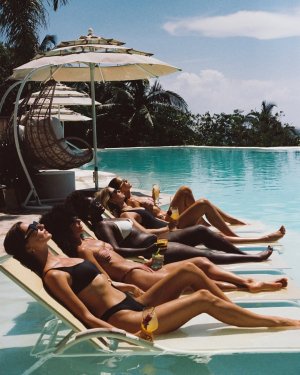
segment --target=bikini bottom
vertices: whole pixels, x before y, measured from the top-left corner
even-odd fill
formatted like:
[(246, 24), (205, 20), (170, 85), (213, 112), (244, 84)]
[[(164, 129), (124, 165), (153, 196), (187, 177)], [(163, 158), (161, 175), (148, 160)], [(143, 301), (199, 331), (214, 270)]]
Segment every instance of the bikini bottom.
[(145, 306), (134, 299), (127, 293), (125, 293), (126, 295), (125, 299), (123, 300), (119, 303), (115, 305), (110, 308), (102, 315), (100, 319), (106, 321), (108, 321), (111, 316), (117, 312), (123, 310), (139, 311), (143, 311), (145, 307)]
[(132, 267), (132, 268), (125, 272), (121, 279), (121, 282), (125, 282), (125, 280), (129, 273), (130, 274), (133, 270), (138, 269), (139, 269), (149, 273), (153, 273), (154, 271), (149, 267), (143, 264), (137, 264)]

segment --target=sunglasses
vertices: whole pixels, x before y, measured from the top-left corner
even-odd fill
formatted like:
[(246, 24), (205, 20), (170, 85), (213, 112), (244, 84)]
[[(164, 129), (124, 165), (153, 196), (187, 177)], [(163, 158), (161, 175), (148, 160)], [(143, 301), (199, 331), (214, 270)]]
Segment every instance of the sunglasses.
[(33, 233), (38, 231), (39, 227), (39, 223), (35, 221), (34, 221), (29, 225), (24, 237), (25, 241), (29, 239), (29, 238), (32, 234)]

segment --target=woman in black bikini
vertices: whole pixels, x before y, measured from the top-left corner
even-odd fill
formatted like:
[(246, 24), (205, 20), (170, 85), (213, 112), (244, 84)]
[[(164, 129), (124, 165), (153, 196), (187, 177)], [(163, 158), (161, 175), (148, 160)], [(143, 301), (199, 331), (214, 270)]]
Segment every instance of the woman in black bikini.
[[(188, 259), (195, 257), (205, 257), (216, 264), (226, 264), (244, 262), (257, 262), (265, 260), (272, 254), (272, 249), (270, 248), (257, 254), (248, 254), (242, 251), (226, 239), (218, 234), (213, 232), (204, 226), (198, 225), (180, 230), (168, 231), (168, 227), (164, 227), (163, 229), (169, 239), (168, 248), (165, 254), (165, 264)], [(132, 232), (124, 238), (124, 234), (121, 233), (122, 228), (116, 225), (118, 220), (123, 219), (103, 219), (102, 216), (104, 209), (100, 202), (90, 197), (86, 197), (81, 191), (75, 191), (68, 196), (65, 202), (65, 206), (72, 211), (93, 230), (97, 238), (110, 244), (116, 252), (124, 257), (143, 256), (147, 258), (152, 256), (152, 254), (156, 249), (155, 245), (157, 236), (147, 232), (136, 229), (131, 225)], [(200, 244), (204, 244), (207, 248), (201, 249), (194, 247)], [(212, 252), (211, 249), (220, 250)], [(146, 244), (144, 248), (142, 244)]]
[[(106, 328), (118, 327), (141, 336), (140, 327), (144, 306), (155, 306), (159, 324), (156, 333), (161, 334), (173, 331), (198, 314), (206, 313), (227, 324), (244, 327), (300, 327), (300, 321), (284, 318), (258, 315), (234, 304), (227, 298), (214, 282), (192, 264), (188, 264), (177, 271), (173, 272), (157, 283), (141, 296), (133, 298), (111, 286), (106, 276), (94, 265), (87, 261), (77, 258), (70, 258), (52, 255), (48, 249), (47, 243), (51, 236), (44, 228), (42, 224), (32, 223), (30, 225), (20, 222), (14, 225), (7, 234), (4, 241), (4, 246), (7, 253), (12, 255), (22, 263), (38, 274), (42, 279), (46, 289), (88, 327), (93, 328), (99, 327)], [(188, 287), (198, 291), (191, 294), (178, 298), (182, 291)]]

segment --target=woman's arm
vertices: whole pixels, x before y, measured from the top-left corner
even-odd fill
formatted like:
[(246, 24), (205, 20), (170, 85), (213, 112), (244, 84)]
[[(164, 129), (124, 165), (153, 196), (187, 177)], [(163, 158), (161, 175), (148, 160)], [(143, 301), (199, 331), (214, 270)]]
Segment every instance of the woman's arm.
[(129, 284), (120, 282), (117, 282), (113, 281), (112, 283), (114, 287), (118, 289), (123, 292), (127, 292), (131, 293), (134, 297), (138, 297), (144, 294), (144, 290), (143, 292), (140, 288), (133, 284)]
[(58, 301), (62, 301), (64, 306), (70, 311), (89, 328), (115, 328), (112, 325), (98, 318), (90, 312), (80, 299), (76, 295), (72, 290), (67, 281), (66, 274), (60, 271), (56, 270), (50, 270), (47, 274), (45, 278), (47, 281), (47, 286), (53, 295)]

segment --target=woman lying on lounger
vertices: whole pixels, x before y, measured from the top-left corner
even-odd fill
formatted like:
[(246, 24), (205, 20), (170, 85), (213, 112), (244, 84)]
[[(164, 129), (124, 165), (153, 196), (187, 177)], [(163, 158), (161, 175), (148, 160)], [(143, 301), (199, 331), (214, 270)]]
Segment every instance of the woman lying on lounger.
[[(47, 291), (67, 308), (88, 327), (94, 328), (98, 327), (107, 328), (117, 327), (142, 336), (140, 329), (143, 309), (147, 306), (155, 306), (159, 324), (156, 333), (161, 334), (174, 331), (195, 316), (202, 313), (206, 313), (223, 322), (231, 325), (243, 327), (300, 327), (300, 321), (291, 319), (256, 314), (232, 303), (213, 281), (208, 278), (201, 270), (191, 263), (187, 263), (179, 269), (171, 272), (139, 297), (134, 298), (111, 286), (106, 276), (91, 262), (77, 258), (70, 258), (51, 254), (48, 249), (47, 242), (51, 238), (51, 234), (45, 230), (42, 224), (31, 223), (30, 225), (20, 222), (13, 225), (5, 237), (4, 246), (7, 253), (11, 255), (40, 276)], [(191, 294), (178, 298), (183, 291), (189, 288), (196, 291)]]
[[(66, 207), (73, 212), (93, 230), (97, 238), (110, 244), (116, 252), (125, 257), (142, 256), (150, 258), (156, 247), (157, 236), (149, 233), (144, 233), (140, 230), (133, 227), (133, 221), (129, 219), (103, 219), (102, 216), (104, 209), (97, 200), (86, 196), (81, 191), (75, 191), (68, 196), (65, 202)], [(248, 254), (242, 251), (226, 239), (202, 225), (198, 225), (180, 230), (169, 231), (165, 233), (164, 237), (168, 237), (169, 241), (167, 250), (165, 253), (165, 263), (184, 260), (200, 256), (205, 257), (217, 264), (224, 264), (244, 262), (257, 262), (265, 260), (271, 255), (272, 251), (271, 247), (257, 254)], [(194, 247), (200, 244), (204, 244), (207, 248), (201, 249)], [(217, 250), (219, 251), (211, 251), (211, 249)], [(141, 229), (145, 232), (145, 228)], [(144, 248), (142, 244), (146, 244)]]
[[(176, 192), (170, 204), (170, 207), (177, 207), (180, 215), (179, 223), (181, 228), (195, 224), (212, 225), (219, 229), (220, 227), (228, 232), (224, 234), (232, 235), (232, 233), (227, 231), (228, 228), (224, 226), (224, 222), (233, 225), (245, 225), (245, 222), (235, 218), (224, 212), (218, 207), (214, 205), (207, 199), (203, 198), (196, 201), (190, 188), (186, 186), (181, 186)], [(131, 188), (132, 186), (128, 180), (115, 177), (110, 181), (108, 186), (114, 189), (119, 190), (125, 195), (125, 202), (132, 207), (143, 207), (149, 210), (155, 217), (169, 221), (170, 219), (170, 211), (164, 211), (154, 204), (153, 198), (147, 197), (141, 197), (131, 194)], [(210, 222), (205, 221), (204, 215)]]
[(160, 269), (155, 271), (145, 264), (139, 264), (125, 259), (120, 255), (116, 253), (111, 245), (100, 240), (91, 237), (85, 233), (80, 219), (62, 205), (54, 207), (48, 212), (41, 217), (40, 221), (48, 231), (52, 233), (52, 238), (69, 257), (79, 257), (90, 261), (95, 264), (99, 264), (109, 276), (114, 281), (133, 284), (145, 291), (172, 272), (184, 266), (188, 263), (192, 263), (198, 268), (202, 270), (209, 278), (213, 279), (222, 290), (247, 290), (251, 292), (268, 291), (278, 290), (287, 285), (287, 279), (283, 278), (270, 282), (257, 282), (250, 278), (246, 279), (227, 271), (217, 266), (204, 257), (193, 258), (186, 261), (177, 262), (165, 265)]
[[(173, 221), (168, 222), (155, 217), (148, 211), (142, 207), (134, 208), (128, 205), (125, 201), (125, 195), (119, 190), (107, 187), (95, 194), (95, 198), (107, 209), (117, 217), (130, 218), (133, 222), (136, 228), (143, 232), (155, 234), (159, 236), (163, 235), (165, 237), (169, 232), (170, 228), (172, 229)], [(284, 236), (285, 232), (285, 228), (283, 226), (277, 231), (265, 236), (254, 238), (243, 238), (234, 233), (228, 228), (233, 235), (226, 235), (225, 231), (221, 231), (224, 238), (225, 238), (232, 243), (247, 243), (270, 242), (276, 241)], [(180, 217), (179, 219), (179, 225), (177, 222), (177, 227), (179, 230), (187, 227), (180, 227)], [(224, 226), (228, 227), (226, 223), (224, 221)]]

